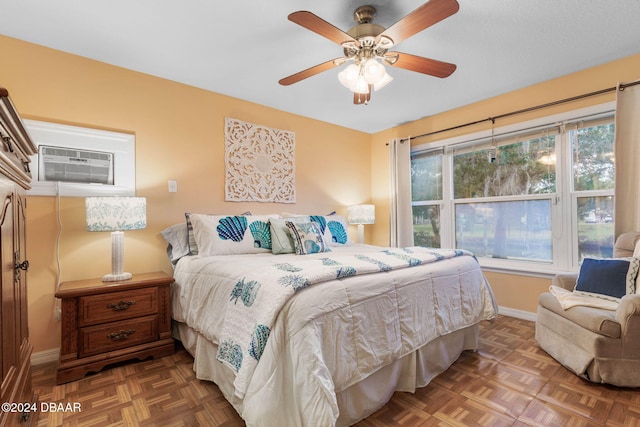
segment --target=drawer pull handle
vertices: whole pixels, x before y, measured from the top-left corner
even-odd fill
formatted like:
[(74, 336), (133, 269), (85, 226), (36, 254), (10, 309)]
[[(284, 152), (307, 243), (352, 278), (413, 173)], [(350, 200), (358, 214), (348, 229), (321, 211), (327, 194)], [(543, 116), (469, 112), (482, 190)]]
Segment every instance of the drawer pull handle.
[(9, 152), (13, 152), (14, 150), (11, 142), (11, 138), (9, 137), (5, 137), (3, 138), (7, 145), (8, 150)]
[(17, 270), (20, 269), (26, 271), (30, 268), (29, 267), (30, 264), (28, 260), (26, 260), (22, 262), (21, 263), (17, 261), (16, 260), (14, 268)]
[(107, 337), (108, 338), (113, 341), (119, 341), (127, 339), (129, 335), (135, 333), (135, 330), (131, 329), (129, 330), (122, 330), (108, 334)]
[(107, 305), (107, 308), (109, 308), (115, 311), (122, 311), (127, 310), (130, 306), (135, 304), (135, 301), (121, 301), (117, 303), (111, 303)]

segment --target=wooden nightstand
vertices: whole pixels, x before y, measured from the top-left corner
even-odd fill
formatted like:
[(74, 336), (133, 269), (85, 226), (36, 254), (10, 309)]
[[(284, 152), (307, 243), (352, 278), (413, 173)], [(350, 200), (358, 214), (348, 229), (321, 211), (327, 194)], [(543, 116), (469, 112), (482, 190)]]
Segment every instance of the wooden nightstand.
[(62, 299), (62, 335), (60, 355), (55, 382), (59, 384), (83, 378), (87, 373), (98, 371), (110, 364), (136, 358), (141, 360), (150, 357), (162, 357), (174, 353), (174, 340), (171, 335), (170, 286), (174, 281), (172, 277), (160, 272), (141, 274), (134, 274), (131, 279), (119, 282), (102, 282), (100, 278), (67, 282), (63, 282), (54, 296)]

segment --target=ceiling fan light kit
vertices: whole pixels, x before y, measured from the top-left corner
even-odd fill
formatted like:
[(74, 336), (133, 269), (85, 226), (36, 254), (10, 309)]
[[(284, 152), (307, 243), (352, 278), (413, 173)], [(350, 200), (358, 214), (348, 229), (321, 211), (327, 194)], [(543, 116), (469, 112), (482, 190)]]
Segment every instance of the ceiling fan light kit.
[(388, 28), (373, 23), (376, 12), (375, 7), (367, 5), (359, 7), (354, 11), (355, 26), (345, 32), (307, 11), (298, 11), (289, 15), (289, 20), (317, 33), (342, 46), (344, 57), (322, 63), (282, 79), (278, 82), (283, 85), (289, 85), (297, 82), (329, 69), (349, 63), (338, 75), (339, 82), (353, 93), (354, 104), (368, 104), (371, 98), (371, 92), (380, 90), (394, 79), (388, 73), (384, 64), (442, 78), (447, 77), (456, 70), (455, 64), (398, 52), (387, 52), (393, 47), (407, 38), (454, 14), (460, 9), (456, 0), (430, 0)]
[(383, 78), (386, 74), (386, 70), (384, 66), (375, 59), (371, 58), (366, 61), (361, 66), (363, 70), (363, 77), (365, 81), (369, 84), (375, 84)]
[(339, 82), (348, 89), (355, 93), (365, 94), (370, 92), (372, 85), (375, 91), (379, 90), (394, 79), (386, 71), (385, 67), (374, 58), (366, 60), (356, 63), (352, 63), (343, 69), (338, 75)]

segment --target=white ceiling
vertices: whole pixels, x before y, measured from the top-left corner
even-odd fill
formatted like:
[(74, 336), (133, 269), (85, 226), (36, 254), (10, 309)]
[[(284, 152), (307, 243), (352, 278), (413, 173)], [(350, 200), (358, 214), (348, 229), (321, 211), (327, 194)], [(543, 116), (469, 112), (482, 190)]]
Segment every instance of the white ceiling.
[(441, 79), (392, 67), (388, 70), (395, 80), (373, 96), (369, 105), (352, 105), (352, 94), (337, 82), (338, 69), (332, 69), (287, 87), (278, 84), (278, 79), (342, 55), (340, 46), (287, 20), (287, 14), (299, 10), (308, 10), (345, 31), (354, 25), (352, 15), (357, 5), (372, 4), (378, 8), (377, 22), (386, 28), (421, 5), (424, 0), (276, 0), (272, 1), (246, 0), (0, 0), (0, 34), (16, 38), (301, 115), (371, 133), (570, 73), (640, 52), (640, 0), (461, 0), (458, 13), (404, 41), (392, 49), (457, 64), (457, 70), (449, 78)]

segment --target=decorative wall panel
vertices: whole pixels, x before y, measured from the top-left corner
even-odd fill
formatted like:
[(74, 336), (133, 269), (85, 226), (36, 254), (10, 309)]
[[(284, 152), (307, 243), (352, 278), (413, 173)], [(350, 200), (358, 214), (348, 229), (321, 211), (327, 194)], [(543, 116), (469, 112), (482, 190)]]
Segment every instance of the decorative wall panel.
[(295, 133), (253, 124), (230, 118), (225, 118), (225, 201), (247, 201), (289, 203), (295, 203)]

